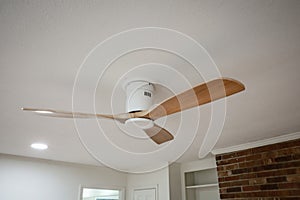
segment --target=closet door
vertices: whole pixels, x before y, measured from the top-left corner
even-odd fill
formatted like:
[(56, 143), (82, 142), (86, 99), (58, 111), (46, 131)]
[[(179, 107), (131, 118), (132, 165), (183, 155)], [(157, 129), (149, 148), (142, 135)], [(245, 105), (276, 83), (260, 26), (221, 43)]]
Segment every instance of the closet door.
[(134, 200), (158, 200), (156, 199), (157, 193), (156, 188), (147, 188), (143, 189), (135, 189), (134, 192)]

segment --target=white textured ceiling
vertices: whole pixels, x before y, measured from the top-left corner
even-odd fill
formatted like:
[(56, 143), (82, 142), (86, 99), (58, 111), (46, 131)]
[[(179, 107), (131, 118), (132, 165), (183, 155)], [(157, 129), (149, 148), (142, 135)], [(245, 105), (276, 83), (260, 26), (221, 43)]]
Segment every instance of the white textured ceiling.
[[(226, 104), (226, 118), (223, 130), (215, 148), (222, 148), (300, 131), (300, 75), (300, 39), (300, 1), (293, 0), (224, 1), (209, 0), (205, 1), (34, 1), (0, 1), (0, 90), (1, 94), (0, 137), (0, 153), (4, 153), (91, 164), (98, 164), (85, 150), (78, 137), (73, 121), (68, 119), (47, 118), (20, 111), (20, 107), (32, 107), (55, 108), (62, 110), (72, 110), (72, 91), (76, 74), (85, 57), (97, 44), (114, 34), (137, 27), (160, 27), (177, 30), (188, 35), (204, 46), (218, 66), (222, 76), (235, 78), (245, 84), (247, 91), (227, 99)], [(183, 60), (163, 52), (144, 50), (132, 54), (119, 60), (111, 67), (114, 71), (108, 73), (104, 83), (98, 85), (99, 90), (95, 95), (98, 100), (97, 111), (107, 113), (112, 109), (119, 111), (125, 108), (125, 98), (122, 94), (109, 105), (110, 97), (105, 97), (114, 83), (108, 81), (114, 79), (119, 67), (140, 65), (149, 62), (161, 62), (182, 71), (190, 80), (191, 85), (202, 83), (202, 79), (193, 76), (194, 72)], [(201, 119), (197, 136), (192, 146), (179, 160), (180, 162), (196, 160), (208, 121), (210, 110), (208, 105), (200, 109)], [(28, 147), (34, 141), (44, 141), (50, 146), (46, 152), (36, 152)], [(181, 115), (173, 115), (167, 119), (166, 129), (175, 132)], [(159, 101), (172, 93), (167, 88), (158, 87)], [(141, 151), (153, 148), (151, 143), (137, 146)], [(114, 130), (111, 122), (103, 121), (103, 128)], [(178, 81), (177, 85), (173, 84), (173, 88), (182, 88), (182, 82)], [(121, 146), (128, 141), (119, 139), (116, 143)], [(189, 132), (195, 131), (192, 125), (184, 131)], [(181, 116), (187, 116), (191, 110)], [(116, 157), (112, 159), (125, 161)], [(85, 91), (80, 92), (85, 96)], [(112, 137), (122, 137), (117, 135)]]

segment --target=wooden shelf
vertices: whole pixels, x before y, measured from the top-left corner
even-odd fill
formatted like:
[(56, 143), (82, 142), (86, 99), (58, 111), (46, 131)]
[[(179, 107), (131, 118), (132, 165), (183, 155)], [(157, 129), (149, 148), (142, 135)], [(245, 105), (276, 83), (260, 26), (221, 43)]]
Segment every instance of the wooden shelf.
[(211, 184), (204, 184), (198, 185), (186, 186), (186, 189), (191, 189), (202, 188), (213, 187), (217, 187), (218, 185), (218, 183), (213, 183)]

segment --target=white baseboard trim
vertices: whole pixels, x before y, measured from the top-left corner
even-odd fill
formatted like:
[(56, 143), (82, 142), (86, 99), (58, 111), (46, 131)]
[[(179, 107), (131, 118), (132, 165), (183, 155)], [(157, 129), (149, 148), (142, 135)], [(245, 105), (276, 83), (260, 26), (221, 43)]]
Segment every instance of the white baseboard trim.
[(211, 154), (215, 155), (233, 152), (248, 149), (263, 146), (273, 144), (287, 141), (292, 140), (299, 139), (300, 137), (300, 132), (296, 132), (296, 133), (287, 134), (280, 136), (262, 140), (257, 141), (253, 142), (245, 143), (246, 144), (237, 145), (229, 147), (216, 149), (212, 150)]

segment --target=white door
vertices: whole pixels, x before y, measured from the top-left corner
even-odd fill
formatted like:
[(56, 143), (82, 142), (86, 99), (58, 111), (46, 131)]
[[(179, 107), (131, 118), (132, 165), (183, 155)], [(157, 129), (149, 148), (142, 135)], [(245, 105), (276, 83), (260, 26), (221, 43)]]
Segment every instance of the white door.
[(151, 188), (147, 189), (138, 189), (134, 190), (134, 200), (156, 200), (156, 188)]

